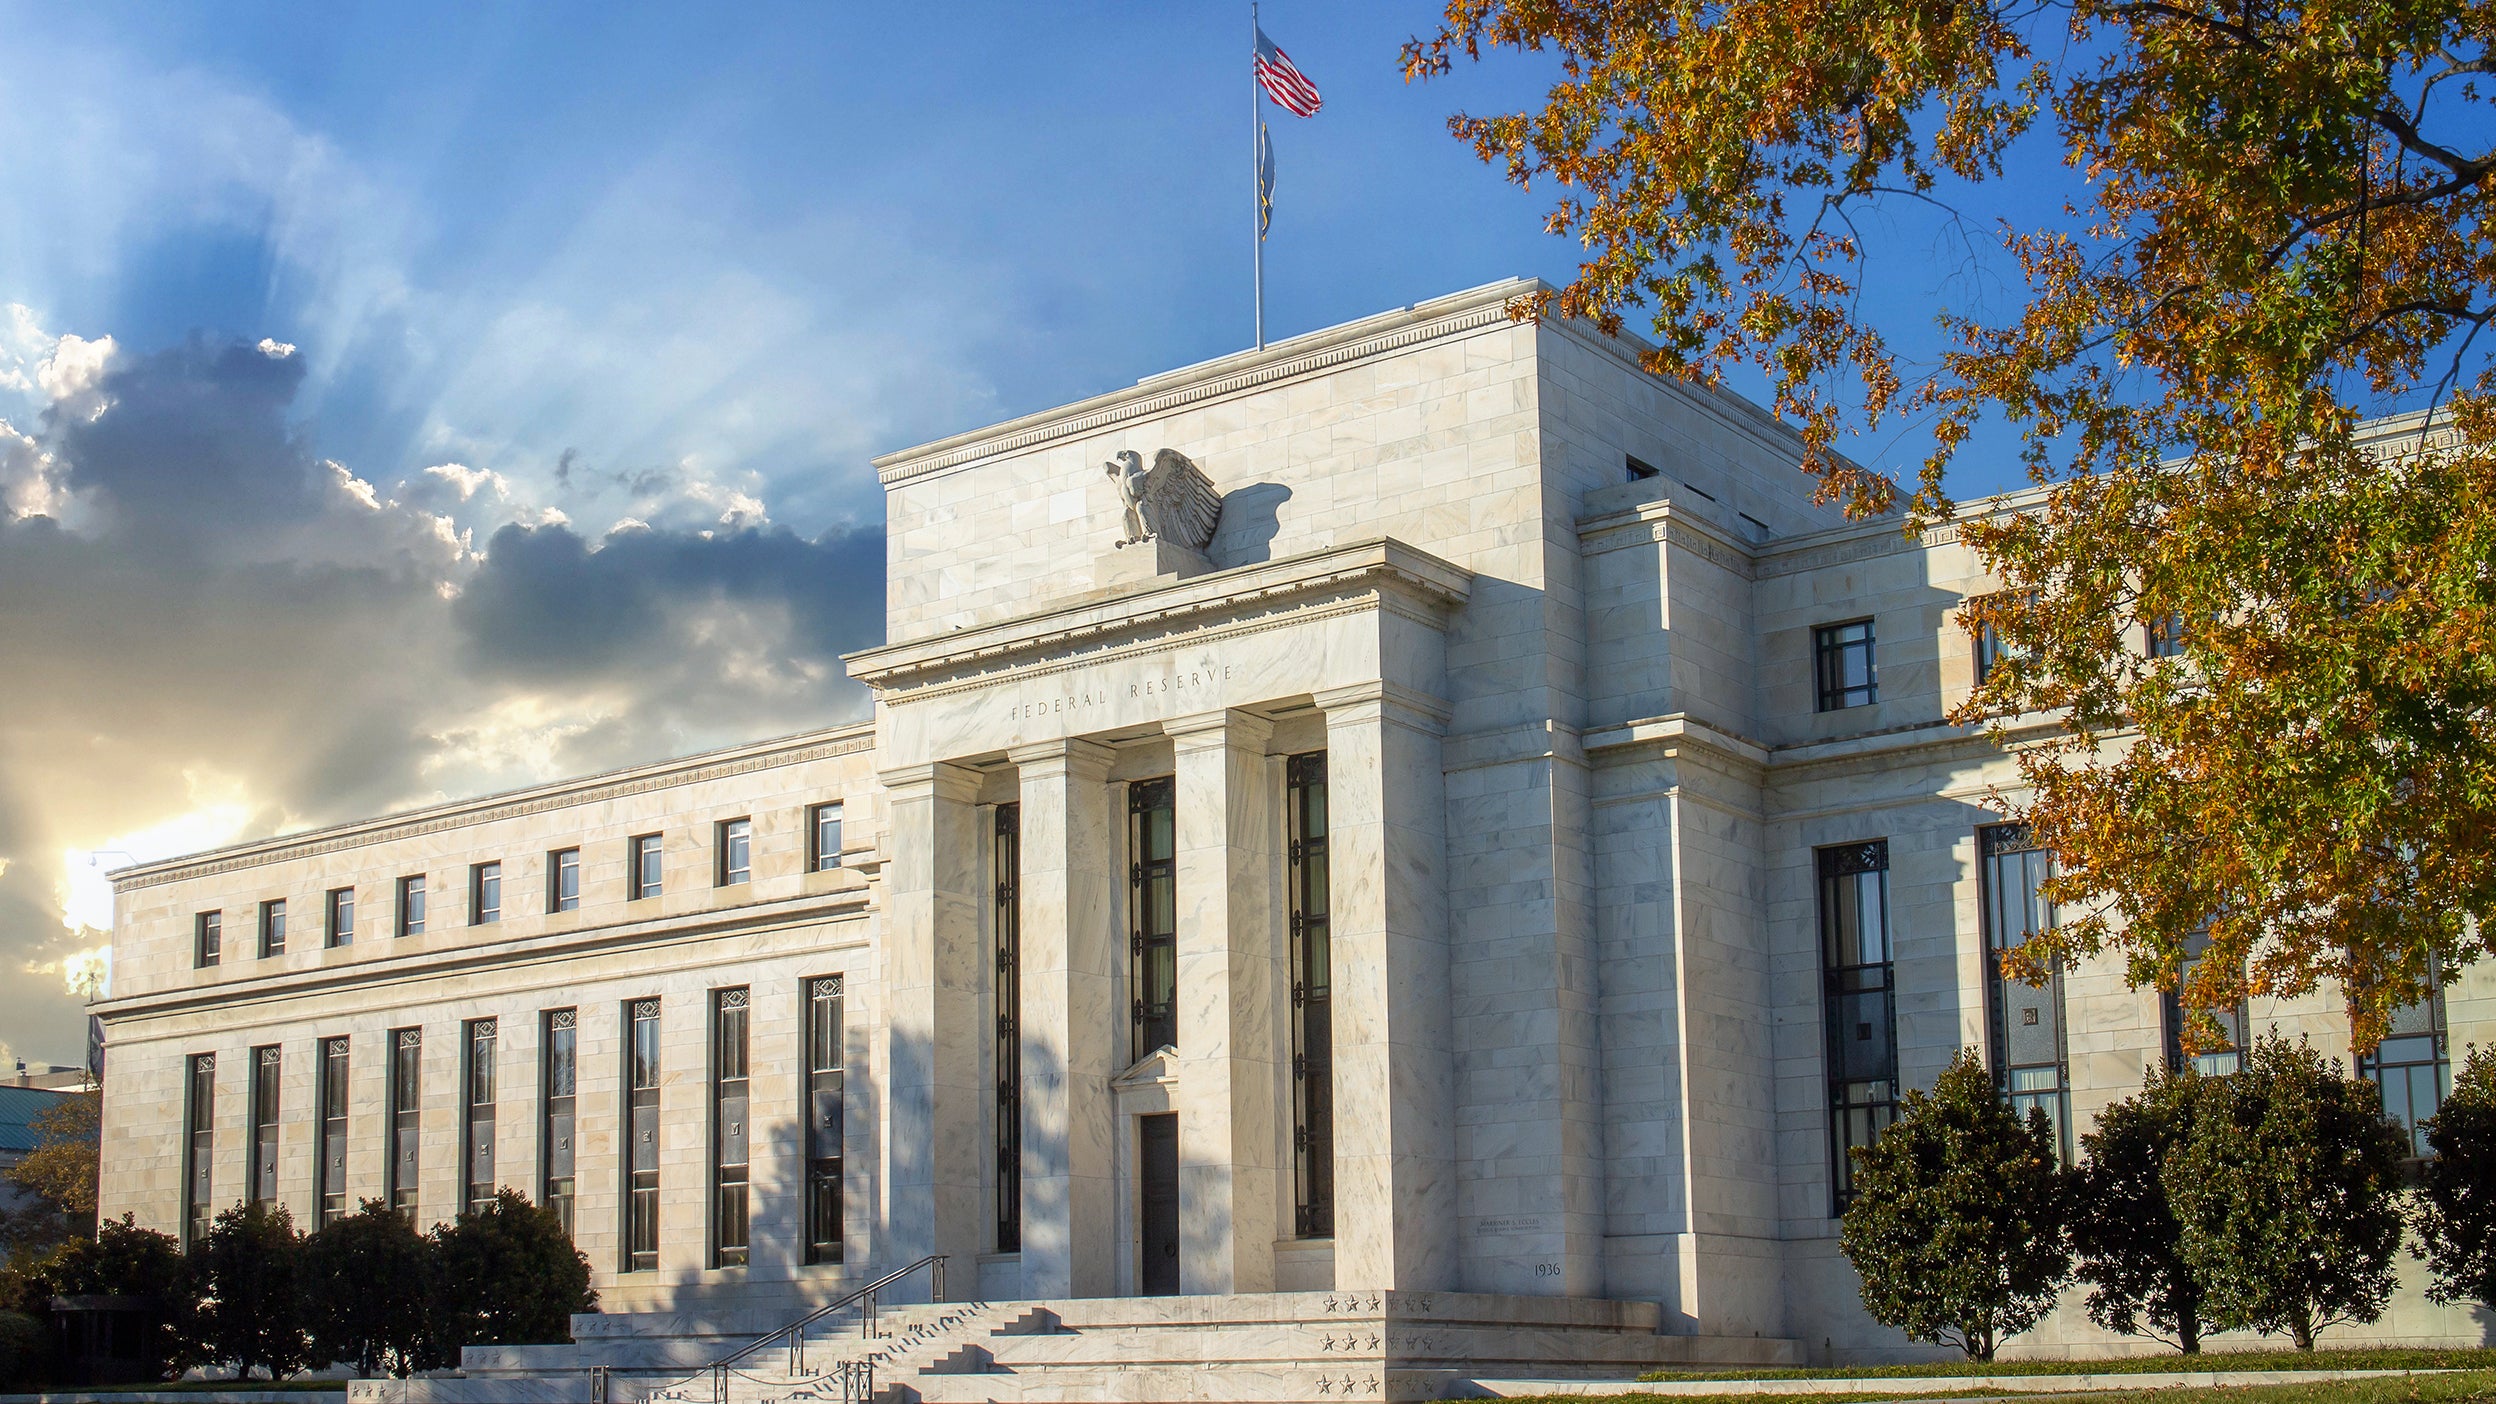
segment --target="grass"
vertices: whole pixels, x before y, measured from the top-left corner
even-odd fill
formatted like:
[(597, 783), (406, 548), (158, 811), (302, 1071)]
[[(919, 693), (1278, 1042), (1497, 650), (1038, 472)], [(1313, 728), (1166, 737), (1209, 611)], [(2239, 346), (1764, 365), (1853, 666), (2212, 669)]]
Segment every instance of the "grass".
[(1640, 1376), (1647, 1381), (1926, 1378), (1942, 1377), (2304, 1370), (2459, 1370), (2496, 1371), (2496, 1348), (2448, 1349), (2379, 1349), (2258, 1350), (2157, 1355), (2096, 1360), (1941, 1361), (1917, 1364), (1705, 1370), (1664, 1370)]
[[(2315, 1383), (2241, 1387), (2193, 1386), (2090, 1393), (2087, 1404), (2184, 1404), (2188, 1401), (2233, 1404), (2496, 1404), (2496, 1369), (2479, 1368), (2444, 1375), (2390, 1375)], [(1934, 1397), (1929, 1390), (1917, 1395), (1864, 1392), (1799, 1395), (1756, 1394), (1711, 1396), (1632, 1394), (1604, 1396), (1599, 1404), (1850, 1404)], [(2426, 1357), (2489, 1356), (2496, 1352), (2350, 1351), (2315, 1355)], [(2037, 1398), (2033, 1395), (2006, 1396), (2003, 1392), (1979, 1387), (1949, 1392), (1948, 1399)], [(1550, 1396), (1535, 1400), (1518, 1399), (1510, 1404), (1590, 1404), (1584, 1397)], [(2272, 1358), (2279, 1353), (2261, 1352), (2233, 1358)]]

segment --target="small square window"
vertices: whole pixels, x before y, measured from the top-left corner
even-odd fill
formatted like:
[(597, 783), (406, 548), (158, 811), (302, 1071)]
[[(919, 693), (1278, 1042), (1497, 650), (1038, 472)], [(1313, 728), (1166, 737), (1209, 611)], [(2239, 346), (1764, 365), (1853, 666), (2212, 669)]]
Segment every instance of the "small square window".
[(355, 915), (355, 890), (351, 886), (332, 890), (327, 894), (324, 937), (326, 946), (332, 948), (347, 946), (353, 942)]
[(286, 929), (286, 903), (283, 898), (261, 902), (259, 910), (259, 956), (264, 959), (284, 954)]
[(651, 834), (632, 837), (629, 848), (630, 862), (629, 881), (631, 899), (638, 900), (658, 897), (662, 891), (662, 835)]
[(2144, 649), (2149, 658), (2163, 658), (2180, 656), (2183, 652), (2184, 638), (2184, 620), (2181, 613), (2169, 613), (2151, 621), (2144, 626)]
[(716, 849), (718, 857), (717, 885), (724, 886), (749, 883), (751, 875), (751, 820), (745, 817), (721, 822), (717, 827)]
[(426, 923), (426, 878), (422, 875), (401, 876), (397, 883), (398, 910), (397, 917), (397, 934), (402, 937), (424, 934)]
[(204, 968), (219, 965), (221, 958), (221, 938), (222, 912), (202, 912), (195, 915), (195, 967)]
[(470, 873), (470, 905), (472, 925), (498, 924), (501, 916), (501, 863), (494, 861), (473, 864)]
[(841, 867), (843, 806), (840, 801), (813, 805), (809, 810), (809, 870), (820, 871)]
[(1817, 627), (1813, 630), (1817, 703), (1817, 710), (1824, 712), (1872, 704), (1877, 697), (1872, 620), (1867, 619)]
[(550, 852), (548, 864), (548, 911), (552, 913), (578, 910), (580, 903), (580, 849), (567, 848)]

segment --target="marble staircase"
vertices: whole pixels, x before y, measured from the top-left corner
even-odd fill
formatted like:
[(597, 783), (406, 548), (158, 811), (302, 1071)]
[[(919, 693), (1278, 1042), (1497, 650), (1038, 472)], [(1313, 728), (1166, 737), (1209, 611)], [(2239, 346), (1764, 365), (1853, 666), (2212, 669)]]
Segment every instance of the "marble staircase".
[(604, 1404), (774, 1404), (842, 1400), (842, 1365), (873, 1364), (873, 1404), (1225, 1404), (1334, 1404), (1338, 1401), (1411, 1401), (1488, 1396), (1484, 1380), (1624, 1379), (1655, 1369), (1802, 1363), (1802, 1350), (1793, 1340), (1661, 1334), (1662, 1311), (1652, 1303), (1451, 1293), (1315, 1292), (1236, 1295), (936, 1303), (882, 1308), (871, 1337), (853, 1312), (827, 1317), (809, 1332), (800, 1362), (778, 1344), (719, 1372), (708, 1364), (765, 1335), (765, 1329), (707, 1335), (708, 1355), (693, 1361), (692, 1336), (652, 1333), (624, 1351), (623, 1318), (605, 1318), (591, 1344), (469, 1351), (459, 1377), (354, 1383), (349, 1404), (598, 1404), (596, 1366), (604, 1366)]

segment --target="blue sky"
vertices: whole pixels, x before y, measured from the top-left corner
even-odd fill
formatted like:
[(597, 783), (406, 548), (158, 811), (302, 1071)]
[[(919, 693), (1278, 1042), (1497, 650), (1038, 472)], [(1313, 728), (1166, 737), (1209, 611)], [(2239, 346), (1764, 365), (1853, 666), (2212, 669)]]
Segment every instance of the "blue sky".
[[(837, 653), (875, 641), (881, 514), (869, 456), (1243, 348), (1250, 338), (1249, 23), (1240, 5), (588, 5), (0, 4), (0, 659), (0, 966), (37, 977), (0, 982), (0, 1044), (37, 1059), (78, 1056), (77, 982), (96, 967), (109, 865), (861, 715)], [(1270, 0), (1265, 27), (1324, 91), (1325, 112), (1305, 122), (1273, 109), (1279, 178), (1267, 312), (1278, 337), (1521, 273), (1566, 279), (1575, 250), (1540, 233), (1544, 196), (1515, 191), (1446, 134), (1449, 111), (1526, 105), (1549, 69), (1513, 55), (1419, 88), (1397, 74), (1398, 46), (1433, 18), (1425, 4)], [(1883, 313), (1911, 334), (1962, 282), (1963, 252), (1929, 229), (1906, 226), (1874, 292)], [(1920, 455), (1902, 438), (1850, 446), (1884, 466)], [(1981, 463), (1963, 487), (2006, 486), (2012, 477)]]

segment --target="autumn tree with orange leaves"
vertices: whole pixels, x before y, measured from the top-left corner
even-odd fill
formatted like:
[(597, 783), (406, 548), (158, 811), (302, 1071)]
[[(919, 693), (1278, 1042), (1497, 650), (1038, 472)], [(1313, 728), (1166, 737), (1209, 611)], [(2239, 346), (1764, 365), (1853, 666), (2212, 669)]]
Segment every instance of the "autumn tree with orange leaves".
[[(2137, 984), (2174, 984), (2189, 934), (2212, 938), (2183, 993), (2195, 1009), (2337, 982), (2366, 1048), (2437, 960), (2452, 969), (2486, 951), (2496, 864), (2496, 344), (2496, 247), (2491, 247), (2496, 2), (2450, 0), (1450, 0), (1443, 28), (1406, 46), (1405, 74), (1422, 81), (1504, 49), (1557, 55), (1561, 73), (1537, 111), (1453, 118), (1452, 129), (1516, 183), (1554, 194), (1548, 227), (1585, 245), (1577, 279), (1512, 311), (1655, 325), (1649, 370), (1703, 381), (1750, 363), (1803, 436), (1822, 495), (1864, 515), (1900, 506), (1915, 524), (1956, 512), (1943, 475), (1986, 415), (2008, 424), (2044, 497), (2027, 512), (1972, 515), (1962, 536), (2006, 588), (1961, 616), (1996, 626), (2008, 655), (1954, 720), (2059, 713), (2056, 739), (2017, 752), (2024, 785), (2008, 806), (2058, 853), (2062, 929), (2021, 948), (2029, 962), (2114, 948)], [(1911, 362), (1861, 309), (1871, 212), (1942, 208), (1999, 234), (2007, 311), (1941, 311), (1942, 354)], [(1931, 448), (1912, 485), (1858, 466), (1834, 451), (1840, 433), (1904, 430)], [(2042, 181), (2059, 182), (2066, 218), (2031, 228), (2003, 216)], [(2359, 424), (2392, 408), (2432, 411), (2388, 438)], [(2146, 657), (2145, 630), (2181, 628), (2181, 658)]]

